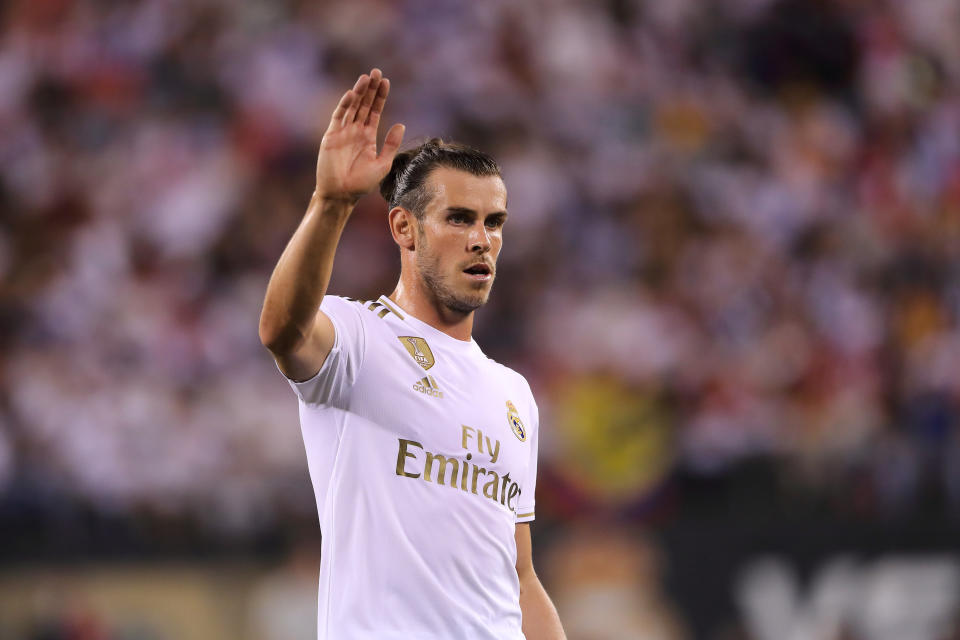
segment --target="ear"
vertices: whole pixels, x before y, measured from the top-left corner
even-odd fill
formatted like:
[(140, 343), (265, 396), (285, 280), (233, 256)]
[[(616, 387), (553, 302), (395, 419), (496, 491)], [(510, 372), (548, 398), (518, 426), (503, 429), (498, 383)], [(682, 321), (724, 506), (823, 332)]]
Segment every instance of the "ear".
[(416, 222), (412, 213), (402, 207), (393, 207), (388, 214), (388, 219), (393, 239), (399, 245), (401, 249), (413, 250), (415, 246), (416, 231), (415, 226)]

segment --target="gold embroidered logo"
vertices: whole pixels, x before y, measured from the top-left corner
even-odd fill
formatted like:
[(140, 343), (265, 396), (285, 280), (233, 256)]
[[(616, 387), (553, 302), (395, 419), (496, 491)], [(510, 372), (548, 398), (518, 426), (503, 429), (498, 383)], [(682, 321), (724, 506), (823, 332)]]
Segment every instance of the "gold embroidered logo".
[(442, 399), (444, 395), (433, 376), (427, 376), (414, 383), (413, 389), (429, 396)]
[(520, 441), (526, 441), (526, 432), (525, 427), (519, 416), (518, 412), (514, 404), (509, 399), (506, 403), (507, 411), (507, 418), (513, 432)]
[(429, 346), (423, 338), (410, 336), (398, 336), (398, 338), (411, 356), (423, 369), (428, 370), (435, 364), (435, 359)]

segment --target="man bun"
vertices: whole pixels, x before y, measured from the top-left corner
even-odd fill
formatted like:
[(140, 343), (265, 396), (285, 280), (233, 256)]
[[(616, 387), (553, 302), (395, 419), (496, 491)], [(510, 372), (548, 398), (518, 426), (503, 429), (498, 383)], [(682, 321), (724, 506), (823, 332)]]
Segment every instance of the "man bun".
[[(391, 208), (397, 205), (397, 201), (404, 191), (406, 173), (412, 161), (428, 147), (438, 148), (445, 143), (439, 138), (432, 138), (424, 143), (396, 154), (389, 171), (380, 184), (380, 193)], [(398, 182), (401, 188), (398, 193)]]
[(392, 207), (394, 200), (398, 176), (405, 170), (413, 156), (412, 150), (408, 150), (397, 153), (392, 162), (390, 170), (380, 183), (379, 187), (380, 193), (386, 202)]

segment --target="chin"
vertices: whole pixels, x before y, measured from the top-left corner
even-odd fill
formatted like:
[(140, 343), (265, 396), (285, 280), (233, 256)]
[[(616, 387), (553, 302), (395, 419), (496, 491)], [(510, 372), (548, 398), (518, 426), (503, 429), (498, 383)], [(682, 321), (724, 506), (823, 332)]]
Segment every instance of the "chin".
[(481, 307), (488, 301), (489, 295), (489, 289), (482, 291), (478, 291), (464, 292), (459, 295), (451, 296), (444, 301), (446, 306), (452, 310), (465, 314), (472, 312)]
[(481, 306), (487, 303), (492, 289), (492, 283), (486, 283), (477, 288), (472, 288), (465, 293), (465, 297), (470, 299), (476, 302), (477, 306)]
[(456, 302), (454, 309), (463, 313), (469, 313), (483, 306), (487, 301), (487, 296), (473, 296), (462, 298)]
[(455, 277), (449, 278), (437, 278), (434, 271), (430, 269), (422, 269), (424, 285), (436, 302), (450, 310), (466, 315), (474, 311), (485, 304), (488, 300), (492, 286), (492, 278), (490, 282), (471, 283), (460, 281)]

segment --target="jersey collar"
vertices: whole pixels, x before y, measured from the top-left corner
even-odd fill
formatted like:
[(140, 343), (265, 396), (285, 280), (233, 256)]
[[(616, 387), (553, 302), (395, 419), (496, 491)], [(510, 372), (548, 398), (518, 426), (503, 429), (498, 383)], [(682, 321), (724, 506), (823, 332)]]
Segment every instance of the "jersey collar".
[(472, 336), (468, 341), (460, 340), (454, 338), (417, 318), (385, 295), (381, 295), (378, 301), (392, 310), (405, 322), (415, 328), (430, 339), (444, 345), (448, 348), (464, 352), (475, 352), (483, 355), (481, 349)]

